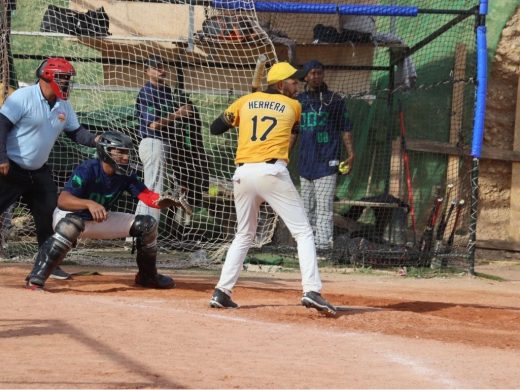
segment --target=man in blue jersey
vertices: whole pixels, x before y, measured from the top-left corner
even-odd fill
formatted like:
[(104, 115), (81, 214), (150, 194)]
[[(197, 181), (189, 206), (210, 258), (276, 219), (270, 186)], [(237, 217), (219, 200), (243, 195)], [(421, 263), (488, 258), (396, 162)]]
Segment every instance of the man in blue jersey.
[(326, 251), (332, 249), (333, 241), (333, 203), (335, 194), (338, 169), (340, 165), (341, 143), (346, 149), (348, 156), (343, 162), (344, 166), (349, 167), (342, 173), (348, 173), (352, 167), (354, 160), (354, 151), (352, 143), (351, 124), (349, 120), (344, 98), (329, 89), (324, 81), (324, 67), (318, 60), (311, 60), (304, 65), (306, 86), (304, 92), (299, 94), (296, 98), (302, 104), (302, 110), (299, 137), (300, 141), (298, 166), (301, 183), (301, 193), (307, 215), (315, 233), (316, 247), (318, 251)]
[(125, 190), (150, 207), (159, 209), (157, 202), (161, 195), (148, 189), (133, 172), (129, 161), (132, 148), (132, 141), (127, 135), (114, 131), (109, 131), (102, 134), (97, 145), (98, 159), (86, 160), (75, 169), (58, 198), (58, 208), (54, 210), (53, 221), (55, 232), (39, 249), (33, 269), (27, 277), (26, 287), (35, 290), (42, 289), (52, 270), (60, 264), (66, 255), (76, 244), (78, 238), (105, 239), (125, 238), (130, 236), (136, 238), (138, 272), (135, 278), (135, 283), (144, 287), (166, 289), (175, 287), (174, 279), (157, 273), (156, 265), (157, 249), (157, 221), (151, 216), (110, 211)]
[[(166, 83), (166, 66), (161, 56), (152, 55), (148, 58), (146, 72), (149, 79), (139, 92), (136, 103), (136, 112), (139, 122), (139, 134), (142, 139), (139, 145), (139, 156), (143, 164), (144, 172), (144, 183), (149, 189), (161, 193), (164, 185), (165, 176), (174, 174), (177, 184), (187, 189), (187, 200), (194, 206), (199, 202), (194, 198), (200, 198), (203, 191), (207, 185), (207, 159), (203, 149), (200, 117), (188, 96), (179, 89), (172, 90)], [(160, 217), (160, 211), (146, 206), (143, 202), (139, 202), (135, 215), (144, 214), (152, 215), (158, 222)], [(175, 165), (175, 173), (171, 167)], [(205, 170), (201, 163), (205, 163)], [(197, 197), (194, 192), (199, 193)]]
[[(16, 90), (8, 97), (0, 110), (0, 213), (4, 212), (7, 208), (20, 199), (27, 204), (35, 222), (38, 245), (40, 246), (53, 234), (52, 223), (52, 213), (56, 206), (57, 188), (47, 163), (51, 150), (60, 134), (64, 132), (71, 139), (79, 144), (94, 147), (96, 139), (94, 135), (81, 126), (68, 99), (76, 72), (73, 66), (63, 58), (53, 57), (42, 62), (36, 71), (38, 82), (34, 85)], [(60, 279), (67, 279), (69, 275), (57, 267), (53, 276)]]

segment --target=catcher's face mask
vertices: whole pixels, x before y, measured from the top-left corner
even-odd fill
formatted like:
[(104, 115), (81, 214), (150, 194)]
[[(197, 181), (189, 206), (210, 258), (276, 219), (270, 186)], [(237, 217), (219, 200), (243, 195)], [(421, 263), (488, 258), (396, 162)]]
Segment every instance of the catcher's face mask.
[(126, 148), (107, 148), (109, 157), (113, 161), (108, 163), (114, 168), (116, 174), (123, 175), (130, 175), (133, 171), (133, 170), (130, 164), (130, 160), (131, 150)]
[(130, 150), (125, 148), (111, 148), (113, 149), (109, 149), (110, 154), (115, 163), (119, 165), (128, 165), (130, 157)]
[(101, 135), (100, 139), (96, 146), (99, 158), (104, 162), (110, 165), (114, 169), (115, 174), (124, 175), (131, 175), (135, 170), (136, 164), (134, 163), (132, 143), (131, 139), (127, 136), (117, 131), (107, 131)]

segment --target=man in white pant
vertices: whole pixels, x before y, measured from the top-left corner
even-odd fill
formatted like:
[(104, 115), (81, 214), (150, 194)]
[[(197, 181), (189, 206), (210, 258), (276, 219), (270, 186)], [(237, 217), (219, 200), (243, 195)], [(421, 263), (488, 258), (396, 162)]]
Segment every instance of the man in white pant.
[[(169, 173), (165, 163), (171, 159), (170, 140), (173, 136), (175, 122), (193, 116), (193, 109), (186, 96), (181, 90), (172, 90), (166, 83), (166, 66), (160, 56), (150, 56), (146, 63), (147, 73), (149, 80), (140, 90), (136, 103), (136, 110), (139, 121), (139, 131), (142, 139), (139, 145), (139, 156), (143, 164), (144, 182), (147, 188), (158, 193), (163, 192), (164, 177)], [(140, 200), (135, 215), (151, 215), (159, 223), (161, 210), (149, 207)]]
[(288, 155), (298, 129), (301, 112), (301, 104), (292, 98), (297, 92), (298, 80), (304, 76), (304, 72), (298, 71), (288, 63), (282, 62), (272, 66), (267, 75), (268, 90), (243, 96), (230, 105), (219, 118), (212, 123), (210, 130), (213, 135), (221, 134), (229, 129), (238, 126), (238, 145), (235, 161), (237, 168), (233, 178), (235, 203), (237, 218), (237, 233), (228, 251), (218, 284), (210, 301), (210, 306), (214, 308), (235, 308), (239, 306), (231, 300), (231, 292), (238, 279), (245, 257), (256, 235), (259, 207), (265, 200), (285, 223), (296, 241), (302, 277), (303, 295), (301, 302), (305, 307), (314, 308), (329, 315), (336, 315), (336, 308), (325, 300), (320, 293), (322, 286), (318, 268), (312, 228), (309, 223), (300, 197), (291, 180), (287, 167)]

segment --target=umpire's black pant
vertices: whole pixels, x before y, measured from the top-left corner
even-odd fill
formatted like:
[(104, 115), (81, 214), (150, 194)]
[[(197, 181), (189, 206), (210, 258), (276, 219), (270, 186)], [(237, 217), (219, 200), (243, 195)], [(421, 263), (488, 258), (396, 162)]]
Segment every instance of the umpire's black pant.
[(10, 169), (6, 176), (0, 174), (0, 213), (2, 213), (12, 204), (21, 199), (23, 203), (27, 204), (35, 222), (38, 245), (40, 246), (53, 234), (52, 221), (53, 212), (57, 204), (57, 187), (53, 180), (51, 171), (46, 164), (42, 167), (36, 170), (27, 170), (22, 168), (10, 160)]

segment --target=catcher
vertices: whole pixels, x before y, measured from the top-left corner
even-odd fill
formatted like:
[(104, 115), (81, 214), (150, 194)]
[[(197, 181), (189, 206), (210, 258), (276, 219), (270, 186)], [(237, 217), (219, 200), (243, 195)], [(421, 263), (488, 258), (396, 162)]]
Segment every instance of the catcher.
[(55, 268), (60, 265), (66, 255), (76, 244), (78, 238), (107, 239), (123, 238), (130, 236), (136, 239), (138, 273), (135, 277), (135, 283), (143, 287), (165, 289), (173, 288), (176, 284), (172, 278), (158, 273), (156, 268), (157, 246), (157, 222), (152, 216), (109, 211), (124, 190), (153, 208), (182, 207), (188, 214), (192, 211), (182, 198), (182, 192), (177, 198), (173, 195), (160, 195), (148, 189), (131, 170), (130, 157), (132, 150), (132, 141), (127, 135), (114, 131), (107, 131), (101, 135), (96, 147), (98, 158), (84, 161), (75, 169), (58, 198), (58, 205), (53, 214), (54, 234), (40, 247), (32, 270), (26, 279), (26, 287), (33, 290), (42, 289), (47, 279)]

